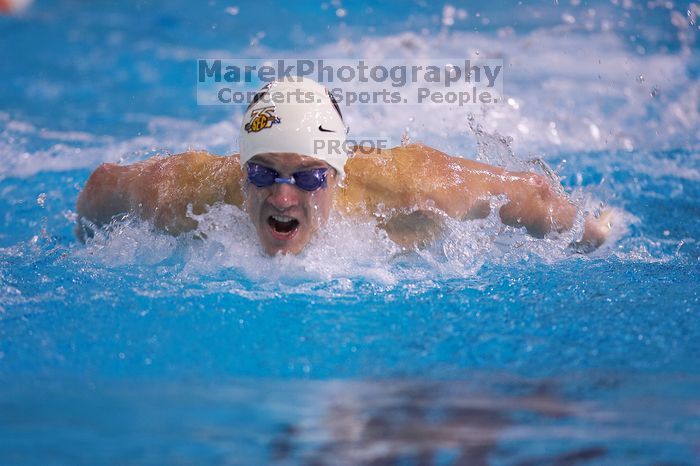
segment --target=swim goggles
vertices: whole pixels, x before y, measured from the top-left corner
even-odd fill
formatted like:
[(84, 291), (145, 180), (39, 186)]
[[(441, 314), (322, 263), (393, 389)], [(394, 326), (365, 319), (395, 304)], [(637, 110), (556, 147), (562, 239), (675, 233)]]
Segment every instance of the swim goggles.
[(299, 171), (292, 174), (290, 178), (282, 178), (278, 172), (272, 169), (252, 162), (248, 162), (248, 181), (259, 188), (271, 186), (275, 183), (285, 183), (294, 185), (303, 190), (311, 192), (326, 186), (326, 174), (327, 168), (317, 168)]

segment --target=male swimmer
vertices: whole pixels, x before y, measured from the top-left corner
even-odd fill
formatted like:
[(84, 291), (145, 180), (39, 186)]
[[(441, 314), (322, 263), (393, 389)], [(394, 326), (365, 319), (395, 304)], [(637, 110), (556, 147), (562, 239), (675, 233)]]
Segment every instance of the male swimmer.
[[(153, 222), (157, 228), (173, 234), (190, 231), (197, 227), (197, 222), (188, 215), (188, 205), (194, 214), (203, 214), (209, 206), (221, 201), (245, 209), (255, 227), (263, 250), (270, 255), (301, 252), (333, 211), (349, 216), (376, 221), (392, 240), (405, 247), (422, 247), (438, 237), (445, 215), (460, 220), (483, 218), (490, 212), (490, 197), (504, 195), (508, 199), (498, 212), (504, 224), (525, 228), (532, 236), (541, 237), (552, 231), (561, 232), (572, 228), (578, 208), (539, 175), (527, 172), (512, 172), (467, 159), (450, 156), (419, 143), (387, 150), (357, 150), (349, 157), (344, 150), (347, 130), (338, 106), (326, 88), (309, 79), (273, 82), (262, 88), (245, 113), (240, 134), (240, 155), (215, 156), (199, 150), (166, 157), (156, 157), (131, 165), (103, 164), (92, 173), (77, 201), (77, 215), (96, 226), (105, 225), (122, 214), (132, 214)], [(589, 216), (585, 219), (583, 235), (576, 245), (590, 250), (603, 243), (610, 229), (608, 211), (599, 217)], [(81, 239), (92, 231), (80, 220), (76, 232)]]

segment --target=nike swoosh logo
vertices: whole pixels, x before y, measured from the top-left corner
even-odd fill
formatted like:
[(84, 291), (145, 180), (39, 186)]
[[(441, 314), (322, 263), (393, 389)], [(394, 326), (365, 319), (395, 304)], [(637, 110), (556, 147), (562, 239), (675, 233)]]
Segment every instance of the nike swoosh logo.
[(323, 125), (319, 125), (318, 129), (322, 132), (336, 132), (333, 130), (325, 129), (321, 126)]

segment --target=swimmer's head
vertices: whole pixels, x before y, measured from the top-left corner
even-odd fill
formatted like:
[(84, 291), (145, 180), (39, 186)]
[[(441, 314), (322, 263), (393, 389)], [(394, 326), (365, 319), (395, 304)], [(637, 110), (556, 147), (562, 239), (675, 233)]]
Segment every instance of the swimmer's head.
[(301, 252), (318, 230), (328, 219), (337, 187), (337, 172), (326, 163), (318, 159), (293, 153), (269, 153), (257, 155), (247, 163), (244, 172), (247, 180), (245, 188), (245, 208), (257, 231), (262, 246), (267, 254), (288, 253), (297, 254)]
[(345, 150), (347, 130), (336, 102), (324, 87), (311, 80), (293, 78), (289, 80), (270, 83), (258, 93), (244, 115), (240, 136), (240, 161), (246, 177), (246, 209), (255, 226), (264, 249), (268, 254), (301, 252), (317, 230), (328, 219), (338, 181), (345, 176), (344, 167), (347, 157)]
[(340, 178), (344, 177), (344, 166), (347, 159), (346, 140), (347, 129), (336, 101), (326, 88), (312, 80), (303, 78), (290, 78), (285, 80), (272, 82), (262, 88), (255, 96), (244, 115), (239, 137), (241, 165), (245, 165), (254, 156), (267, 153), (294, 153), (324, 161), (336, 170)]

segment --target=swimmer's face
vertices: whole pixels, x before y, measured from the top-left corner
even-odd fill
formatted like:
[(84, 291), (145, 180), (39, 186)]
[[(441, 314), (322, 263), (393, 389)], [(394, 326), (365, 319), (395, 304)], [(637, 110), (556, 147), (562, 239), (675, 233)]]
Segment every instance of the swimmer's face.
[(256, 229), (265, 253), (272, 255), (280, 252), (297, 254), (302, 251), (314, 234), (328, 219), (337, 184), (335, 170), (324, 162), (314, 158), (289, 153), (257, 154), (249, 163), (255, 163), (274, 170), (283, 178), (289, 178), (296, 172), (317, 168), (327, 168), (325, 186), (311, 192), (303, 190), (294, 185), (283, 183), (276, 183), (266, 187), (257, 187), (248, 181), (246, 167), (246, 196), (245, 207)]

